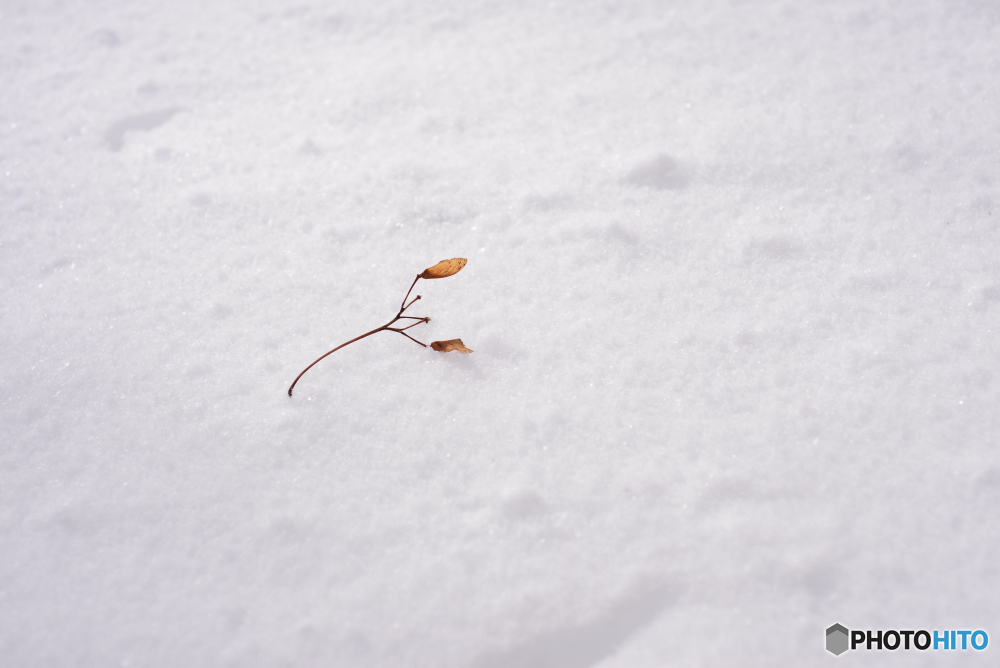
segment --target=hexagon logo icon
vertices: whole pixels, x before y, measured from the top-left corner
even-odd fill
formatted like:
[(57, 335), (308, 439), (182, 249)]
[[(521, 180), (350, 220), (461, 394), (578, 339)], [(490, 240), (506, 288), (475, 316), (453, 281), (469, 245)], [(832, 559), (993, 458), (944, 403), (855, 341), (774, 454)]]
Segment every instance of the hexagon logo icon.
[(838, 623), (831, 626), (826, 629), (826, 650), (837, 656), (848, 650), (849, 646), (849, 630)]

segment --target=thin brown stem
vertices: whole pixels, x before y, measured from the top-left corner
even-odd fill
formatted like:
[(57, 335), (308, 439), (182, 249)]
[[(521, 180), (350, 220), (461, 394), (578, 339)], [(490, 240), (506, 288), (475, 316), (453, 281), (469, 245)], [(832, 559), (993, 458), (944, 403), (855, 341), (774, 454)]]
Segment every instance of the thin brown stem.
[(402, 328), (393, 331), (397, 331), (401, 332), (408, 329), (424, 323), (428, 321), (424, 317), (417, 322)]
[[(406, 301), (420, 277), (420, 275), (417, 275), (410, 287), (401, 303), (401, 307), (399, 313), (396, 315), (402, 314), (413, 302), (408, 305)], [(415, 301), (421, 297), (417, 296), (414, 301)]]
[(320, 361), (334, 352), (348, 345), (366, 337), (389, 328), (389, 327), (395, 320), (389, 323), (357, 337), (349, 341), (338, 346), (321, 356), (303, 370), (296, 378), (293, 382), (288, 391), (288, 395), (291, 397), (295, 386), (301, 377), (310, 369)]
[(415, 339), (401, 330), (394, 330), (392, 331), (396, 331), (406, 337), (422, 346), (426, 348), (428, 344), (425, 344)]
[[(428, 346), (402, 331), (420, 324), (431, 321), (429, 317), (403, 316), (403, 312), (422, 297), (418, 295), (407, 304), (409, 296), (420, 277), (419, 274), (414, 280), (402, 301), (400, 309), (395, 317), (385, 325), (381, 326), (338, 346), (321, 356), (308, 366), (298, 375), (289, 388), (288, 394), (291, 398), (295, 386), (305, 373), (319, 362), (334, 352), (352, 343), (376, 333), (387, 330), (397, 332), (403, 335), (422, 346)], [(401, 319), (410, 319), (418, 321), (403, 328), (393, 328), (392, 325)]]

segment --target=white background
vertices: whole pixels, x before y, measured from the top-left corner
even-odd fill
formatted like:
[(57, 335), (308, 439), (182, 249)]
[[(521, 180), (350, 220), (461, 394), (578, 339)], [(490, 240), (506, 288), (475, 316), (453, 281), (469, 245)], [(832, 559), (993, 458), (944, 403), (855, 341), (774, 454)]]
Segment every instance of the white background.
[[(1000, 7), (994, 1), (858, 2), (371, 2), (0, 0), (0, 664), (7, 666), (417, 666), (485, 668), (819, 665), (987, 665), (1000, 643), (1000, 377)], [(857, 652), (835, 659), (823, 649), (824, 628), (837, 621), (852, 629), (986, 629), (992, 640), (985, 652)], [(475, 354), (437, 353), (385, 332), (334, 353), (285, 394), (295, 374), (326, 350), (391, 319), (414, 274), (446, 257), (470, 258), (460, 275), (419, 284), (414, 314), (434, 318), (412, 331), (423, 342), (461, 337)]]

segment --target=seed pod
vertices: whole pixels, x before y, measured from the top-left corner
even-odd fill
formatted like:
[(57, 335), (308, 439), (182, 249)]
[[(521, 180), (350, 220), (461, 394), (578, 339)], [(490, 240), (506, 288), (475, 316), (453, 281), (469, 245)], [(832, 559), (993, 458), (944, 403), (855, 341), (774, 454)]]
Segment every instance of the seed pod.
[(452, 258), (454, 259), (444, 260), (431, 267), (424, 270), (419, 276), (425, 279), (435, 279), (447, 277), (458, 273), (467, 263), (467, 258)]
[(452, 340), (431, 342), (430, 346), (434, 351), (444, 352), (457, 351), (463, 353), (471, 353), (474, 351), (466, 347), (460, 339), (454, 339)]

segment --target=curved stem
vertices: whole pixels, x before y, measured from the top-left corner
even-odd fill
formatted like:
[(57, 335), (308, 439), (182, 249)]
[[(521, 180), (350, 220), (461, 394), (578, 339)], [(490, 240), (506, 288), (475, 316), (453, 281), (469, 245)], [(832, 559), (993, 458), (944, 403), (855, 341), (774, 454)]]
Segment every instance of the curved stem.
[[(399, 313), (396, 315), (400, 315), (413, 303), (412, 301), (410, 305), (406, 304), (406, 301), (420, 277), (420, 275), (417, 275), (414, 281), (411, 285), (409, 289), (401, 303), (401, 307)], [(419, 298), (418, 296), (414, 301)]]
[[(402, 334), (422, 346), (427, 348), (427, 345), (406, 334), (403, 330), (431, 320), (426, 317), (420, 318), (409, 316), (403, 316), (402, 313), (414, 303), (422, 297), (417, 295), (408, 305), (407, 300), (417, 282), (421, 277), (417, 275), (402, 302), (399, 312), (389, 323), (370, 331), (336, 347), (318, 358), (300, 373), (293, 382), (288, 391), (288, 396), (292, 397), (294, 387), (302, 376), (310, 369), (327, 356), (348, 345), (380, 331), (394, 331)], [(402, 329), (390, 327), (402, 318), (418, 320), (419, 321)]]
[(327, 356), (348, 345), (373, 334), (386, 329), (396, 320), (357, 337), (336, 347), (330, 351), (321, 356), (303, 370), (296, 378), (293, 382), (288, 391), (289, 398), (290, 396), (291, 398), (294, 387), (302, 376), (310, 369)]

